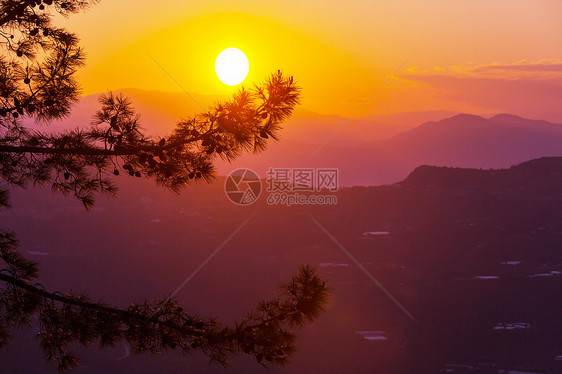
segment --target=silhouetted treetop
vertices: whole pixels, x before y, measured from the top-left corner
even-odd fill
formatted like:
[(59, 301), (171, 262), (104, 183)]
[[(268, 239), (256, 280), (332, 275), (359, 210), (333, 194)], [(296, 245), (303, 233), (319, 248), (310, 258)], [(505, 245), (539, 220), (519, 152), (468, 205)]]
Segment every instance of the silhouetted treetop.
[[(97, 2), (82, 0), (0, 0), (0, 179), (9, 184), (23, 187), (31, 183), (50, 184), (54, 190), (77, 196), (87, 208), (93, 206), (95, 193), (113, 194), (117, 191), (111, 179), (124, 174), (134, 177), (148, 177), (175, 191), (194, 181), (212, 179), (215, 173), (213, 163), (218, 158), (231, 161), (244, 152), (259, 152), (265, 148), (269, 139), (277, 139), (282, 123), (288, 119), (299, 102), (300, 89), (291, 77), (286, 77), (279, 71), (251, 89), (241, 89), (229, 99), (217, 103), (202, 113), (178, 122), (172, 133), (162, 138), (151, 137), (142, 130), (140, 118), (127, 97), (110, 93), (100, 96), (100, 108), (93, 116), (90, 124), (76, 124), (76, 129), (59, 133), (37, 130), (51, 121), (68, 115), (81, 94), (74, 74), (84, 63), (84, 54), (75, 35), (52, 24), (55, 13), (66, 16), (84, 9)], [(134, 303), (125, 308), (117, 308), (91, 300), (85, 295), (47, 291), (37, 282), (38, 265), (19, 254), (16, 236), (8, 231), (0, 231), (0, 346), (7, 344), (12, 326), (31, 324), (32, 316), (38, 316), (40, 346), (50, 360), (55, 360), (60, 371), (77, 367), (78, 359), (68, 352), (69, 345), (77, 343), (87, 345), (97, 341), (103, 346), (112, 346), (124, 340), (138, 352), (149, 351), (155, 353), (176, 348), (186, 352), (201, 351), (219, 363), (226, 364), (229, 353), (254, 355), (259, 363), (285, 364), (295, 348), (295, 336), (291, 328), (315, 319), (324, 308), (328, 295), (326, 283), (309, 267), (302, 267), (274, 300), (262, 303), (233, 327), (224, 326), (217, 320), (189, 315), (170, 296), (151, 302)], [(0, 188), (0, 207), (8, 207), (8, 192)]]
[(54, 190), (75, 194), (88, 208), (93, 204), (95, 191), (110, 194), (116, 192), (110, 177), (124, 173), (136, 177), (147, 176), (176, 191), (193, 180), (200, 179), (210, 180), (214, 176), (213, 161), (216, 156), (231, 161), (245, 151), (257, 152), (265, 149), (268, 138), (277, 139), (280, 124), (288, 118), (299, 101), (300, 90), (291, 77), (286, 77), (279, 71), (262, 83), (250, 89), (243, 88), (230, 99), (216, 104), (203, 113), (178, 123), (172, 134), (158, 140), (143, 133), (140, 119), (128, 99), (120, 95), (109, 94), (100, 97), (101, 108), (95, 115), (91, 124), (61, 134), (47, 134), (24, 126), (22, 119), (29, 118), (42, 122), (66, 116), (80, 95), (75, 73), (85, 60), (75, 35), (52, 25), (52, 14), (57, 12), (63, 15), (74, 13), (94, 3), (93, 1), (16, 1), (2, 0), (0, 6), (4, 15), (0, 20), (0, 130), (0, 176), (9, 183), (22, 186), (30, 182), (51, 183)]
[(108, 94), (100, 97), (101, 108), (95, 115), (90, 126), (85, 129), (77, 129), (59, 134), (49, 134), (22, 127), (20, 116), (15, 117), (10, 113), (0, 119), (0, 161), (2, 167), (0, 176), (10, 183), (22, 186), (29, 182), (52, 183), (53, 189), (67, 193), (73, 193), (89, 208), (94, 202), (94, 192), (113, 194), (116, 190), (110, 178), (124, 173), (134, 177), (149, 176), (161, 184), (176, 191), (194, 180), (201, 179), (210, 180), (214, 175), (213, 161), (217, 157), (231, 161), (245, 151), (257, 152), (265, 149), (268, 138), (276, 139), (281, 123), (289, 117), (294, 107), (299, 101), (299, 89), (291, 78), (287, 78), (279, 71), (260, 85), (248, 90), (242, 89), (230, 99), (216, 104), (203, 113), (178, 123), (173, 133), (164, 138), (154, 139), (144, 134), (140, 124), (140, 117), (135, 113), (130, 100), (120, 95)]

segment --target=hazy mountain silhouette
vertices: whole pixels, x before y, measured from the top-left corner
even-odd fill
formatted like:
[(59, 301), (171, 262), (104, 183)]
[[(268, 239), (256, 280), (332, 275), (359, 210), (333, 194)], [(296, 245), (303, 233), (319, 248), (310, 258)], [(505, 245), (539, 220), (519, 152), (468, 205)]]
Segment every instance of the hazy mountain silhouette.
[[(340, 180), (345, 185), (371, 185), (395, 183), (405, 178), (411, 170), (422, 164), (471, 168), (505, 168), (524, 161), (545, 156), (562, 156), (562, 125), (541, 121), (531, 120), (504, 114), (488, 118), (467, 114), (460, 114), (443, 120), (427, 122), (417, 127), (386, 140), (368, 142), (354, 147), (337, 147), (329, 143), (313, 158), (308, 157), (316, 147), (309, 144), (300, 144), (283, 141), (272, 145), (266, 154), (255, 160), (244, 157), (236, 163), (235, 167), (246, 165), (263, 174), (268, 166), (304, 167), (336, 167), (340, 169)], [(234, 166), (223, 166), (225, 172)]]
[[(301, 107), (297, 109), (281, 133), (281, 141), (272, 143), (267, 151), (259, 156), (245, 155), (232, 164), (220, 161), (217, 165), (219, 174), (227, 174), (235, 168), (244, 167), (253, 169), (263, 177), (270, 167), (333, 167), (341, 169), (340, 182), (344, 185), (372, 185), (396, 183), (405, 178), (411, 170), (422, 164), (471, 168), (503, 168), (538, 157), (562, 155), (562, 125), (540, 120), (532, 120), (505, 113), (486, 118), (470, 114), (459, 114), (450, 116), (451, 112), (442, 111), (412, 112), (370, 116), (354, 119), (315, 113)], [(177, 120), (202, 111), (200, 107), (205, 107), (221, 99), (220, 96), (191, 94), (197, 102), (184, 93), (169, 93), (125, 88), (124, 93), (130, 97), (142, 118), (142, 124), (148, 131), (157, 135), (164, 135), (170, 131)], [(98, 107), (97, 95), (90, 95), (82, 98), (69, 117), (51, 125), (46, 129), (54, 131), (86, 125)], [(316, 148), (330, 139), (315, 156), (311, 157)]]
[[(475, 169), (442, 167), (423, 165), (416, 168), (400, 185), (410, 188), (484, 189), (490, 192), (495, 191), (507, 191), (517, 189), (523, 189), (539, 191), (544, 189), (553, 190), (559, 190), (558, 185), (562, 185), (562, 157), (543, 157), (543, 158), (531, 160), (511, 167), (507, 169)], [(541, 191), (548, 197), (549, 191)]]
[(458, 112), (446, 111), (415, 111), (411, 112), (405, 112), (388, 114), (368, 115), (363, 119), (379, 121), (389, 125), (398, 125), (407, 126), (412, 128), (417, 126), (424, 122), (441, 120), (458, 114)]
[[(115, 91), (122, 93), (126, 96), (131, 99), (137, 111), (141, 115), (143, 127), (150, 133), (158, 135), (164, 135), (170, 133), (174, 128), (175, 123), (180, 119), (204, 111), (200, 108), (205, 108), (224, 97), (216, 95), (202, 95), (194, 93), (190, 93), (193, 99), (187, 93), (172, 93), (156, 91), (150, 91), (132, 88)], [(89, 124), (92, 116), (100, 107), (98, 100), (101, 94), (93, 94), (82, 97), (73, 109), (70, 115), (66, 118), (50, 123), (48, 128), (52, 131), (59, 131), (63, 129), (71, 129), (77, 127), (83, 127)]]
[[(295, 112), (282, 131), (282, 139), (298, 141), (309, 144), (320, 144), (341, 126), (339, 133), (331, 142), (332, 145), (342, 146), (357, 145), (367, 141), (384, 140), (410, 129), (427, 120), (437, 120), (445, 118), (455, 113), (443, 111), (413, 112), (367, 116), (362, 118), (354, 118), (349, 120), (340, 116), (319, 114), (300, 107)], [(226, 97), (218, 95), (202, 95), (195, 93), (187, 94), (183, 92), (176, 93), (156, 91), (150, 91), (130, 88), (117, 91), (123, 93), (132, 100), (137, 111), (141, 115), (143, 127), (150, 132), (159, 135), (165, 134), (172, 130), (176, 121), (201, 112), (205, 108)], [(89, 123), (91, 117), (99, 107), (98, 100), (99, 94), (93, 94), (82, 97), (69, 117), (51, 124), (49, 129), (57, 130), (83, 126)]]
[(495, 122), (507, 125), (517, 126), (550, 132), (558, 134), (562, 133), (562, 126), (554, 123), (542, 120), (532, 120), (526, 119), (515, 115), (503, 113), (494, 116), (489, 119)]
[[(441, 121), (425, 123), (410, 131), (403, 133), (383, 144), (368, 144), (363, 147), (378, 146), (387, 153), (398, 152), (395, 157), (405, 160), (447, 166), (496, 168), (507, 167), (517, 163), (542, 156), (549, 156), (562, 155), (562, 137), (562, 125), (550, 124), (546, 122), (526, 120), (520, 117), (516, 123), (505, 121), (500, 122), (493, 117), (489, 119), (469, 114), (460, 114)], [(549, 127), (548, 131), (543, 127)]]
[(348, 119), (334, 115), (324, 115), (311, 112), (304, 109), (297, 109), (292, 117), (287, 123), (282, 132), (283, 140), (290, 140), (304, 142), (308, 144), (320, 144), (337, 131), (337, 134), (330, 143), (336, 146), (352, 146), (360, 144), (366, 141), (385, 140), (397, 135), (416, 126), (416, 124), (397, 123), (389, 124), (380, 121), (377, 116)]

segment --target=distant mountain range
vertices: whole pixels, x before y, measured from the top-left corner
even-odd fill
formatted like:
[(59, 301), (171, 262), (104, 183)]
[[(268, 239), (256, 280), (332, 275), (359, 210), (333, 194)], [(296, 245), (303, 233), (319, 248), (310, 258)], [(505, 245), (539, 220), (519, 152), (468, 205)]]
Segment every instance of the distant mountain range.
[(562, 182), (562, 157), (543, 157), (519, 164), (507, 169), (473, 169), (440, 167), (424, 165), (418, 167), (403, 181), (398, 184), (408, 188), (430, 189), (485, 190), (491, 192), (506, 192), (512, 190), (540, 191), (545, 196), (559, 195)]
[[(426, 122), (389, 139), (372, 141), (353, 146), (334, 146), (329, 143), (319, 151), (314, 157), (310, 157), (317, 147), (311, 144), (283, 141), (271, 145), (269, 150), (258, 157), (244, 156), (229, 167), (249, 167), (263, 174), (270, 167), (331, 167), (340, 169), (340, 180), (343, 185), (374, 185), (395, 183), (405, 178), (411, 170), (422, 164), (471, 168), (505, 168), (524, 161), (545, 156), (562, 156), (562, 125), (541, 121), (530, 120), (507, 114), (503, 114), (487, 118), (466, 114), (461, 114), (438, 121)], [(229, 165), (223, 165), (220, 171), (227, 172)]]
[[(284, 127), (282, 134), (282, 139), (301, 141), (310, 144), (320, 144), (339, 128), (338, 135), (331, 141), (332, 145), (342, 146), (355, 145), (369, 141), (388, 139), (404, 131), (411, 129), (425, 121), (442, 119), (457, 113), (444, 111), (409, 112), (392, 114), (374, 115), (361, 118), (349, 119), (341, 116), (320, 114), (298, 107), (291, 118)], [(203, 95), (192, 93), (175, 93), (134, 89), (124, 89), (118, 91), (131, 99), (137, 112), (141, 115), (141, 121), (144, 127), (148, 132), (159, 135), (165, 135), (173, 130), (175, 123), (179, 120), (203, 111), (214, 103), (227, 97), (216, 95)], [(51, 127), (56, 130), (86, 126), (99, 107), (98, 100), (101, 94), (94, 94), (82, 97), (69, 117), (54, 123)]]
[[(562, 125), (539, 120), (526, 119), (510, 114), (500, 114), (487, 118), (477, 115), (438, 111), (389, 114), (350, 119), (333, 115), (322, 115), (298, 108), (283, 129), (280, 142), (271, 142), (267, 151), (259, 155), (244, 155), (231, 164), (219, 160), (217, 164), (219, 174), (226, 174), (237, 168), (251, 168), (264, 178), (269, 167), (324, 167), (340, 169), (340, 184), (345, 185), (374, 185), (395, 183), (405, 178), (411, 170), (422, 164), (471, 168), (505, 168), (524, 161), (545, 156), (562, 156)], [(217, 96), (126, 89), (121, 91), (131, 98), (148, 132), (163, 136), (172, 130), (176, 121), (198, 112), (222, 98)], [(87, 125), (92, 115), (99, 106), (97, 102), (98, 94), (83, 97), (70, 117), (50, 126), (51, 131)]]

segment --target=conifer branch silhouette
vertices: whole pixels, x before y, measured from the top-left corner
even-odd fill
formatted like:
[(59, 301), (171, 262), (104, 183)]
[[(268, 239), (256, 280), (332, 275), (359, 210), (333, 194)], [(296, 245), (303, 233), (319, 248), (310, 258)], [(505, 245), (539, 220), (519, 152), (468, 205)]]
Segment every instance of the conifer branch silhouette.
[[(100, 107), (89, 126), (55, 134), (42, 132), (25, 127), (23, 119), (31, 119), (45, 124), (68, 115), (81, 94), (75, 74), (84, 62), (84, 54), (75, 35), (52, 24), (54, 14), (69, 16), (96, 3), (92, 0), (0, 0), (0, 178), (6, 183), (22, 187), (31, 183), (50, 184), (53, 190), (76, 196), (87, 209), (93, 206), (96, 193), (114, 195), (117, 191), (112, 180), (124, 174), (154, 179), (163, 186), (176, 191), (198, 180), (212, 180), (215, 174), (213, 163), (216, 159), (233, 160), (244, 152), (258, 152), (265, 149), (270, 139), (277, 140), (282, 123), (290, 117), (300, 98), (300, 89), (291, 77), (286, 77), (279, 71), (251, 89), (241, 89), (230, 99), (217, 103), (204, 112), (178, 123), (170, 135), (158, 139), (145, 135), (129, 98), (111, 93), (100, 96)], [(223, 326), (218, 320), (186, 314), (176, 300), (165, 297), (155, 301), (134, 303), (125, 308), (111, 307), (102, 302), (92, 301), (85, 295), (47, 291), (37, 282), (38, 265), (18, 253), (16, 235), (7, 231), (0, 231), (0, 282), (0, 347), (8, 343), (10, 327), (30, 323), (32, 316), (39, 315), (40, 344), (47, 357), (56, 362), (60, 371), (74, 368), (79, 364), (77, 358), (68, 352), (69, 345), (77, 343), (88, 345), (97, 340), (103, 346), (112, 346), (121, 341), (128, 342), (136, 351), (156, 353), (170, 349), (180, 349), (186, 352), (201, 351), (217, 362), (227, 365), (229, 353), (254, 355), (259, 363), (285, 364), (295, 349), (295, 335), (291, 328), (316, 319), (325, 306), (329, 292), (326, 282), (317, 276), (312, 268), (305, 266), (283, 287), (280, 295), (272, 301), (262, 302), (233, 327)], [(8, 192), (0, 188), (0, 207), (8, 207)]]

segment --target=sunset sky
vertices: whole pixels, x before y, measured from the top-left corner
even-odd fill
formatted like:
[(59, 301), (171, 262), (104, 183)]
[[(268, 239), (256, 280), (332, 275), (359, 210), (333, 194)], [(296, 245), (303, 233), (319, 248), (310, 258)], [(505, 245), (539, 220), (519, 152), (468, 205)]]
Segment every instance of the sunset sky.
[(278, 69), (294, 76), (303, 87), (304, 108), (321, 113), (348, 116), (397, 68), (408, 58), (412, 56), (395, 79), (385, 86), (358, 115), (424, 110), (451, 110), (478, 113), (509, 112), (536, 118), (556, 118), (562, 99), (562, 3), (558, 0), (513, 1), (456, 1), (446, 0), (424, 1), (331, 1), (309, 0), (257, 1), (105, 0), (85, 13), (73, 16), (62, 23), (80, 36), (88, 57), (87, 65), (79, 75), (85, 94), (128, 88), (176, 92), (182, 90), (153, 60), (157, 61), (189, 92), (204, 94), (229, 94), (233, 89), (219, 82), (214, 71), (214, 61), (219, 52), (228, 47), (237, 47), (246, 53), (250, 62), (250, 73), (244, 84), (257, 82)]

